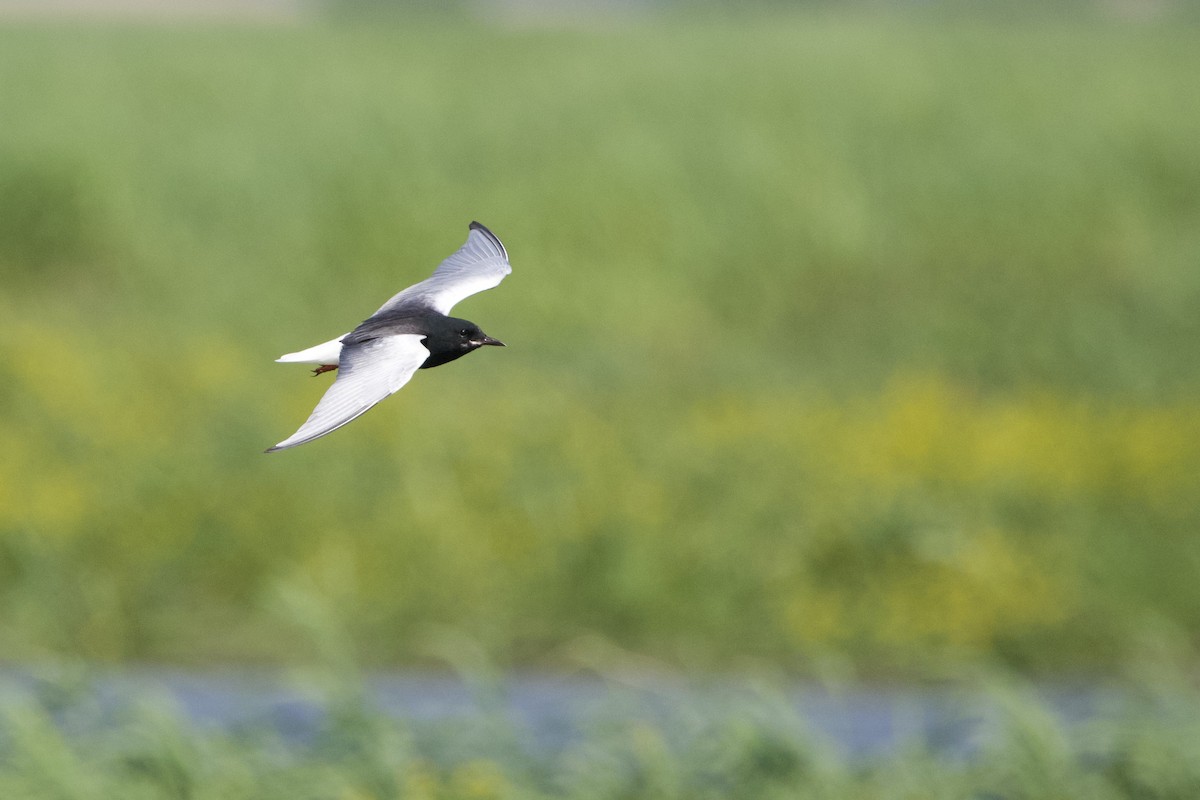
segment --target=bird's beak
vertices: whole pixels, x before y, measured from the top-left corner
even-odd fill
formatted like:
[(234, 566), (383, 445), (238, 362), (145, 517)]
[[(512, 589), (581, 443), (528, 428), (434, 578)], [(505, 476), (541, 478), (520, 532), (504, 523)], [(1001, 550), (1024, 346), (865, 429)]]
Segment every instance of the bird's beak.
[(472, 343), (480, 346), (489, 345), (505, 347), (506, 346), (503, 342), (486, 335), (481, 339)]

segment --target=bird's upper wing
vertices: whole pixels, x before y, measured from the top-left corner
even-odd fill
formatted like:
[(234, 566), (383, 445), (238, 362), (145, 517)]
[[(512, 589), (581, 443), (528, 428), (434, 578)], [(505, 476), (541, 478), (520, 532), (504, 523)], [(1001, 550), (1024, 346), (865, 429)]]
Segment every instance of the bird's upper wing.
[(417, 334), (401, 334), (377, 338), (344, 346), (340, 355), (338, 377), (319, 402), (307, 421), (290, 437), (271, 448), (267, 452), (298, 446), (330, 433), (353, 420), (405, 385), (431, 353), (422, 343), (424, 337)]
[(393, 297), (377, 311), (376, 315), (391, 311), (405, 305), (413, 305), (432, 309), (442, 314), (448, 314), (454, 305), (471, 295), (497, 286), (505, 276), (512, 273), (505, 248), (498, 238), (482, 224), (473, 221), (469, 227), (469, 235), (464, 245), (440, 264), (431, 277), (404, 290)]

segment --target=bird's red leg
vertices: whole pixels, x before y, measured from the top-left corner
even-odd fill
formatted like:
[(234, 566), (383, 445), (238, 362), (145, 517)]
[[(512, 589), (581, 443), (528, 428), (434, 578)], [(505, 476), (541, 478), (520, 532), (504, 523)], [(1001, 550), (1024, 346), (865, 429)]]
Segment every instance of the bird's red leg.
[(337, 369), (337, 365), (320, 365), (312, 371), (314, 377), (328, 371), (331, 371)]

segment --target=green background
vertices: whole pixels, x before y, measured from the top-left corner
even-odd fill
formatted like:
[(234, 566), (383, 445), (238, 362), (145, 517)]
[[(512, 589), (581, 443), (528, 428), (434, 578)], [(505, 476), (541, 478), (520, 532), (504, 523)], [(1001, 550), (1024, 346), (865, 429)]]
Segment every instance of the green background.
[[(1171, 2), (757, 5), (736, 15), (711, 4), (557, 8), (510, 4), (407, 8), (363, 0), (306, 12), (282, 2), (255, 19), (22, 16), (0, 0), (0, 794), (24, 800), (642, 800), (1190, 799), (1200, 796), (1200, 696), (1193, 677), (1200, 629), (1200, 29), (1193, 5)], [(272, 359), (341, 334), (460, 245), (475, 218), (507, 244), (515, 271), (502, 285), (455, 308), (509, 345), (421, 374), (399, 394), (337, 434), (292, 451), (263, 455), (302, 422), (331, 379)], [(438, 694), (428, 670), (456, 673), (476, 702), (468, 717), (388, 716), (363, 676), (398, 673)], [(908, 741), (865, 757), (844, 753), (793, 706), (798, 686), (843, 708), (846, 731), (873, 719)], [(512, 676), (528, 681), (555, 713), (563, 684), (602, 706), (547, 742), (507, 710)], [(305, 691), (275, 717), (219, 726), (221, 687), (260, 702), (282, 683)]]
[[(1149, 660), (1192, 661), (1200, 617), (1200, 102), (1200, 31), (1185, 13), (1131, 18), (1091, 5), (1070, 13), (953, 14), (861, 8), (761, 8), (747, 15), (632, 11), (542, 23), (522, 15), (357, 17), (239, 25), (7, 22), (0, 30), (0, 655), (8, 662), (299, 664), (319, 658), (312, 621), (373, 668), (441, 664), (446, 636), (468, 641), (500, 668), (572, 669), (621, 662), (696, 673), (778, 670), (792, 675), (924, 679), (991, 664), (1034, 674), (1119, 674)], [(502, 285), (455, 308), (509, 345), (421, 374), (402, 392), (338, 434), (291, 452), (261, 454), (301, 423), (329, 381), (272, 359), (343, 333), (458, 247), (475, 218), (504, 239), (515, 271)]]

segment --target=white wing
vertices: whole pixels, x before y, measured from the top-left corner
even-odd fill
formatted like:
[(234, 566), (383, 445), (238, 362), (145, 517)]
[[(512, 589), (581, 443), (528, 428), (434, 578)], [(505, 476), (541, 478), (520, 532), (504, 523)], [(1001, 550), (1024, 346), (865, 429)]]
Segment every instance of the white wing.
[(298, 446), (330, 433), (353, 420), (405, 385), (431, 353), (422, 343), (424, 337), (416, 334), (401, 334), (383, 337), (343, 347), (339, 363), (338, 377), (319, 402), (307, 421), (290, 437), (271, 448), (267, 452)]
[(466, 243), (457, 251), (442, 262), (431, 277), (398, 293), (380, 308), (376, 315), (407, 304), (415, 304), (430, 308), (447, 315), (452, 307), (467, 297), (498, 285), (511, 270), (506, 251), (499, 239), (480, 223), (471, 222)]

